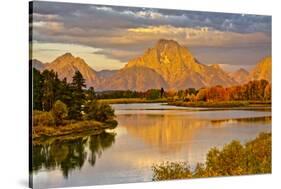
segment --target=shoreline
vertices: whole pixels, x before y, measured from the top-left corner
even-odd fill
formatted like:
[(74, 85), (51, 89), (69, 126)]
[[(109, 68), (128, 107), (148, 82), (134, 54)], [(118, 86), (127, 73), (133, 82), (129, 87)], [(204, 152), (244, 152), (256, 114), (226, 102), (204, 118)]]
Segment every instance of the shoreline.
[(147, 100), (149, 99), (141, 98), (120, 98), (116, 99), (98, 99), (98, 102), (110, 104), (124, 104), (141, 103), (164, 103), (168, 102), (168, 100), (163, 98), (164, 99)]
[(45, 126), (37, 126), (32, 128), (32, 142), (43, 139), (42, 140), (50, 138), (58, 137), (71, 136), (76, 136), (80, 134), (87, 133), (99, 134), (103, 132), (107, 129), (113, 129), (117, 127), (118, 123), (116, 120), (109, 120), (105, 122), (100, 122), (92, 120), (90, 121), (81, 121), (70, 124), (69, 124), (62, 126), (55, 127)]
[(164, 98), (162, 99), (148, 100), (144, 98), (131, 98), (123, 99), (125, 98), (122, 98), (118, 99), (99, 99), (98, 101), (103, 103), (114, 104), (138, 104), (145, 103), (149, 104), (154, 103), (165, 103), (164, 105), (174, 106), (178, 107), (195, 108), (201, 108), (203, 109), (197, 109), (201, 111), (222, 110), (262, 110), (267, 111), (272, 109), (271, 102), (265, 101), (231, 101), (211, 102), (207, 102), (201, 101), (195, 102), (173, 101)]
[(206, 102), (202, 101), (196, 102), (188, 102), (178, 101), (174, 101), (172, 102), (168, 102), (167, 106), (168, 105), (181, 107), (200, 108), (205, 108), (224, 109), (239, 109), (243, 110), (252, 109), (271, 109), (271, 101), (270, 103), (266, 102), (260, 102), (242, 101), (230, 101), (212, 102)]

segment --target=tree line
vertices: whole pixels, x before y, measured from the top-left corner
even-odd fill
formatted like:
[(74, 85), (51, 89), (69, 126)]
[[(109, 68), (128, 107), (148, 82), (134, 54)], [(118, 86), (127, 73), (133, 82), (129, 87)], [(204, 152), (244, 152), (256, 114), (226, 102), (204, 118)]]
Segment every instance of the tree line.
[(57, 73), (52, 70), (45, 70), (41, 73), (33, 67), (33, 108), (34, 112), (38, 119), (34, 120), (38, 122), (46, 121), (50, 125), (52, 125), (52, 121), (51, 117), (53, 116), (57, 126), (61, 123), (63, 119), (76, 120), (82, 120), (84, 119), (89, 120), (94, 119), (98, 121), (105, 121), (110, 118), (114, 116), (114, 111), (109, 105), (96, 102), (95, 92), (93, 87), (86, 88), (85, 80), (80, 72), (76, 71), (70, 83), (68, 83), (66, 78), (60, 80)]
[(151, 100), (158, 99), (164, 97), (164, 89), (162, 88), (160, 89), (149, 89), (145, 91), (126, 90), (112, 90), (106, 91), (96, 92), (96, 98), (99, 99), (110, 99), (129, 98), (145, 98)]
[(211, 87), (205, 87), (198, 90), (193, 89), (183, 90), (178, 91), (176, 95), (179, 99), (181, 99), (185, 101), (206, 101), (206, 102), (225, 101), (271, 101), (271, 83), (270, 83), (266, 80), (252, 80), (254, 81), (249, 81), (248, 83), (241, 85), (234, 86), (228, 87), (224, 87), (219, 85)]
[(220, 85), (209, 87), (205, 87), (198, 89), (192, 88), (188, 88), (184, 90), (170, 90), (164, 91), (164, 88), (158, 89), (150, 89), (142, 92), (140, 91), (125, 90), (111, 91), (107, 91), (97, 92), (97, 99), (105, 99), (128, 98), (145, 98), (151, 100), (155, 99), (166, 98), (169, 100), (179, 100), (196, 102), (197, 101), (204, 101), (208, 102), (217, 101), (246, 101), (250, 100), (255, 101), (271, 101), (271, 84), (266, 80), (254, 80), (242, 85), (233, 86), (229, 87), (224, 87)]

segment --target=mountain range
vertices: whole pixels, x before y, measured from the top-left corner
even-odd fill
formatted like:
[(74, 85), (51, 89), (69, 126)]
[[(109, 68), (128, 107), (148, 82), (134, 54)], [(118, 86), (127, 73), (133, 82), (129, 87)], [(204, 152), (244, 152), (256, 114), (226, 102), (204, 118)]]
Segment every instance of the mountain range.
[(108, 70), (96, 71), (89, 66), (81, 57), (74, 57), (71, 53), (66, 53), (58, 57), (53, 61), (49, 63), (43, 63), (36, 59), (32, 60), (33, 67), (41, 71), (46, 70), (53, 70), (58, 73), (59, 79), (67, 78), (67, 81), (70, 82), (75, 71), (79, 70), (85, 79), (88, 87), (92, 86), (97, 90), (131, 90), (144, 91), (153, 88), (177, 89), (196, 88), (215, 85), (230, 86), (244, 83), (256, 79), (265, 79), (271, 82), (271, 57), (266, 57), (258, 63), (254, 69), (249, 72), (243, 69), (240, 69), (232, 73), (228, 73), (225, 71), (217, 64), (208, 65), (200, 63), (187, 48), (180, 45), (180, 44), (173, 40), (160, 39), (155, 45), (154, 47), (147, 49), (141, 56), (131, 59), (121, 70)]

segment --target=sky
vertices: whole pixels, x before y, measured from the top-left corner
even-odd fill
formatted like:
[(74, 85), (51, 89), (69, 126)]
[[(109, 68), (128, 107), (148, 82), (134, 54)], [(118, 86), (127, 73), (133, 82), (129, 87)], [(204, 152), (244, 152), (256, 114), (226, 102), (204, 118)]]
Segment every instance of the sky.
[(173, 39), (190, 50), (199, 62), (206, 64), (220, 64), (226, 71), (233, 71), (240, 68), (244, 68), (249, 70), (260, 60), (266, 56), (271, 55), (271, 33), (272, 23), (271, 16), (240, 14), (219, 13), (177, 10), (143, 8), (129, 7), (109, 6), (86, 4), (47, 2), (34, 1), (33, 6), (32, 21), (32, 58), (35, 58), (45, 63), (51, 62), (57, 57), (67, 52), (69, 52), (84, 59), (92, 68), (98, 71), (105, 69), (120, 69), (130, 60), (143, 54), (146, 49), (153, 47), (159, 39)]

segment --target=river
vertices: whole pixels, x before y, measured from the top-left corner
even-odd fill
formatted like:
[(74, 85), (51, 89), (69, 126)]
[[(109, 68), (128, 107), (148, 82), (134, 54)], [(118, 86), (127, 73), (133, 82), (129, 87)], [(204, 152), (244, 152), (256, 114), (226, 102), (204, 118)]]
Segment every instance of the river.
[(116, 129), (107, 131), (97, 136), (88, 136), (66, 141), (53, 141), (43, 145), (33, 145), (34, 160), (33, 169), (34, 188), (74, 186), (125, 183), (133, 182), (152, 181), (152, 176), (151, 165), (166, 161), (187, 161), (193, 167), (199, 162), (204, 162), (206, 154), (211, 147), (221, 147), (232, 140), (238, 140), (243, 143), (254, 138), (261, 132), (271, 132), (271, 112), (258, 110), (211, 110), (203, 108), (189, 108), (170, 106), (158, 103), (145, 104), (118, 104), (112, 105), (115, 110), (116, 117), (118, 124)]

